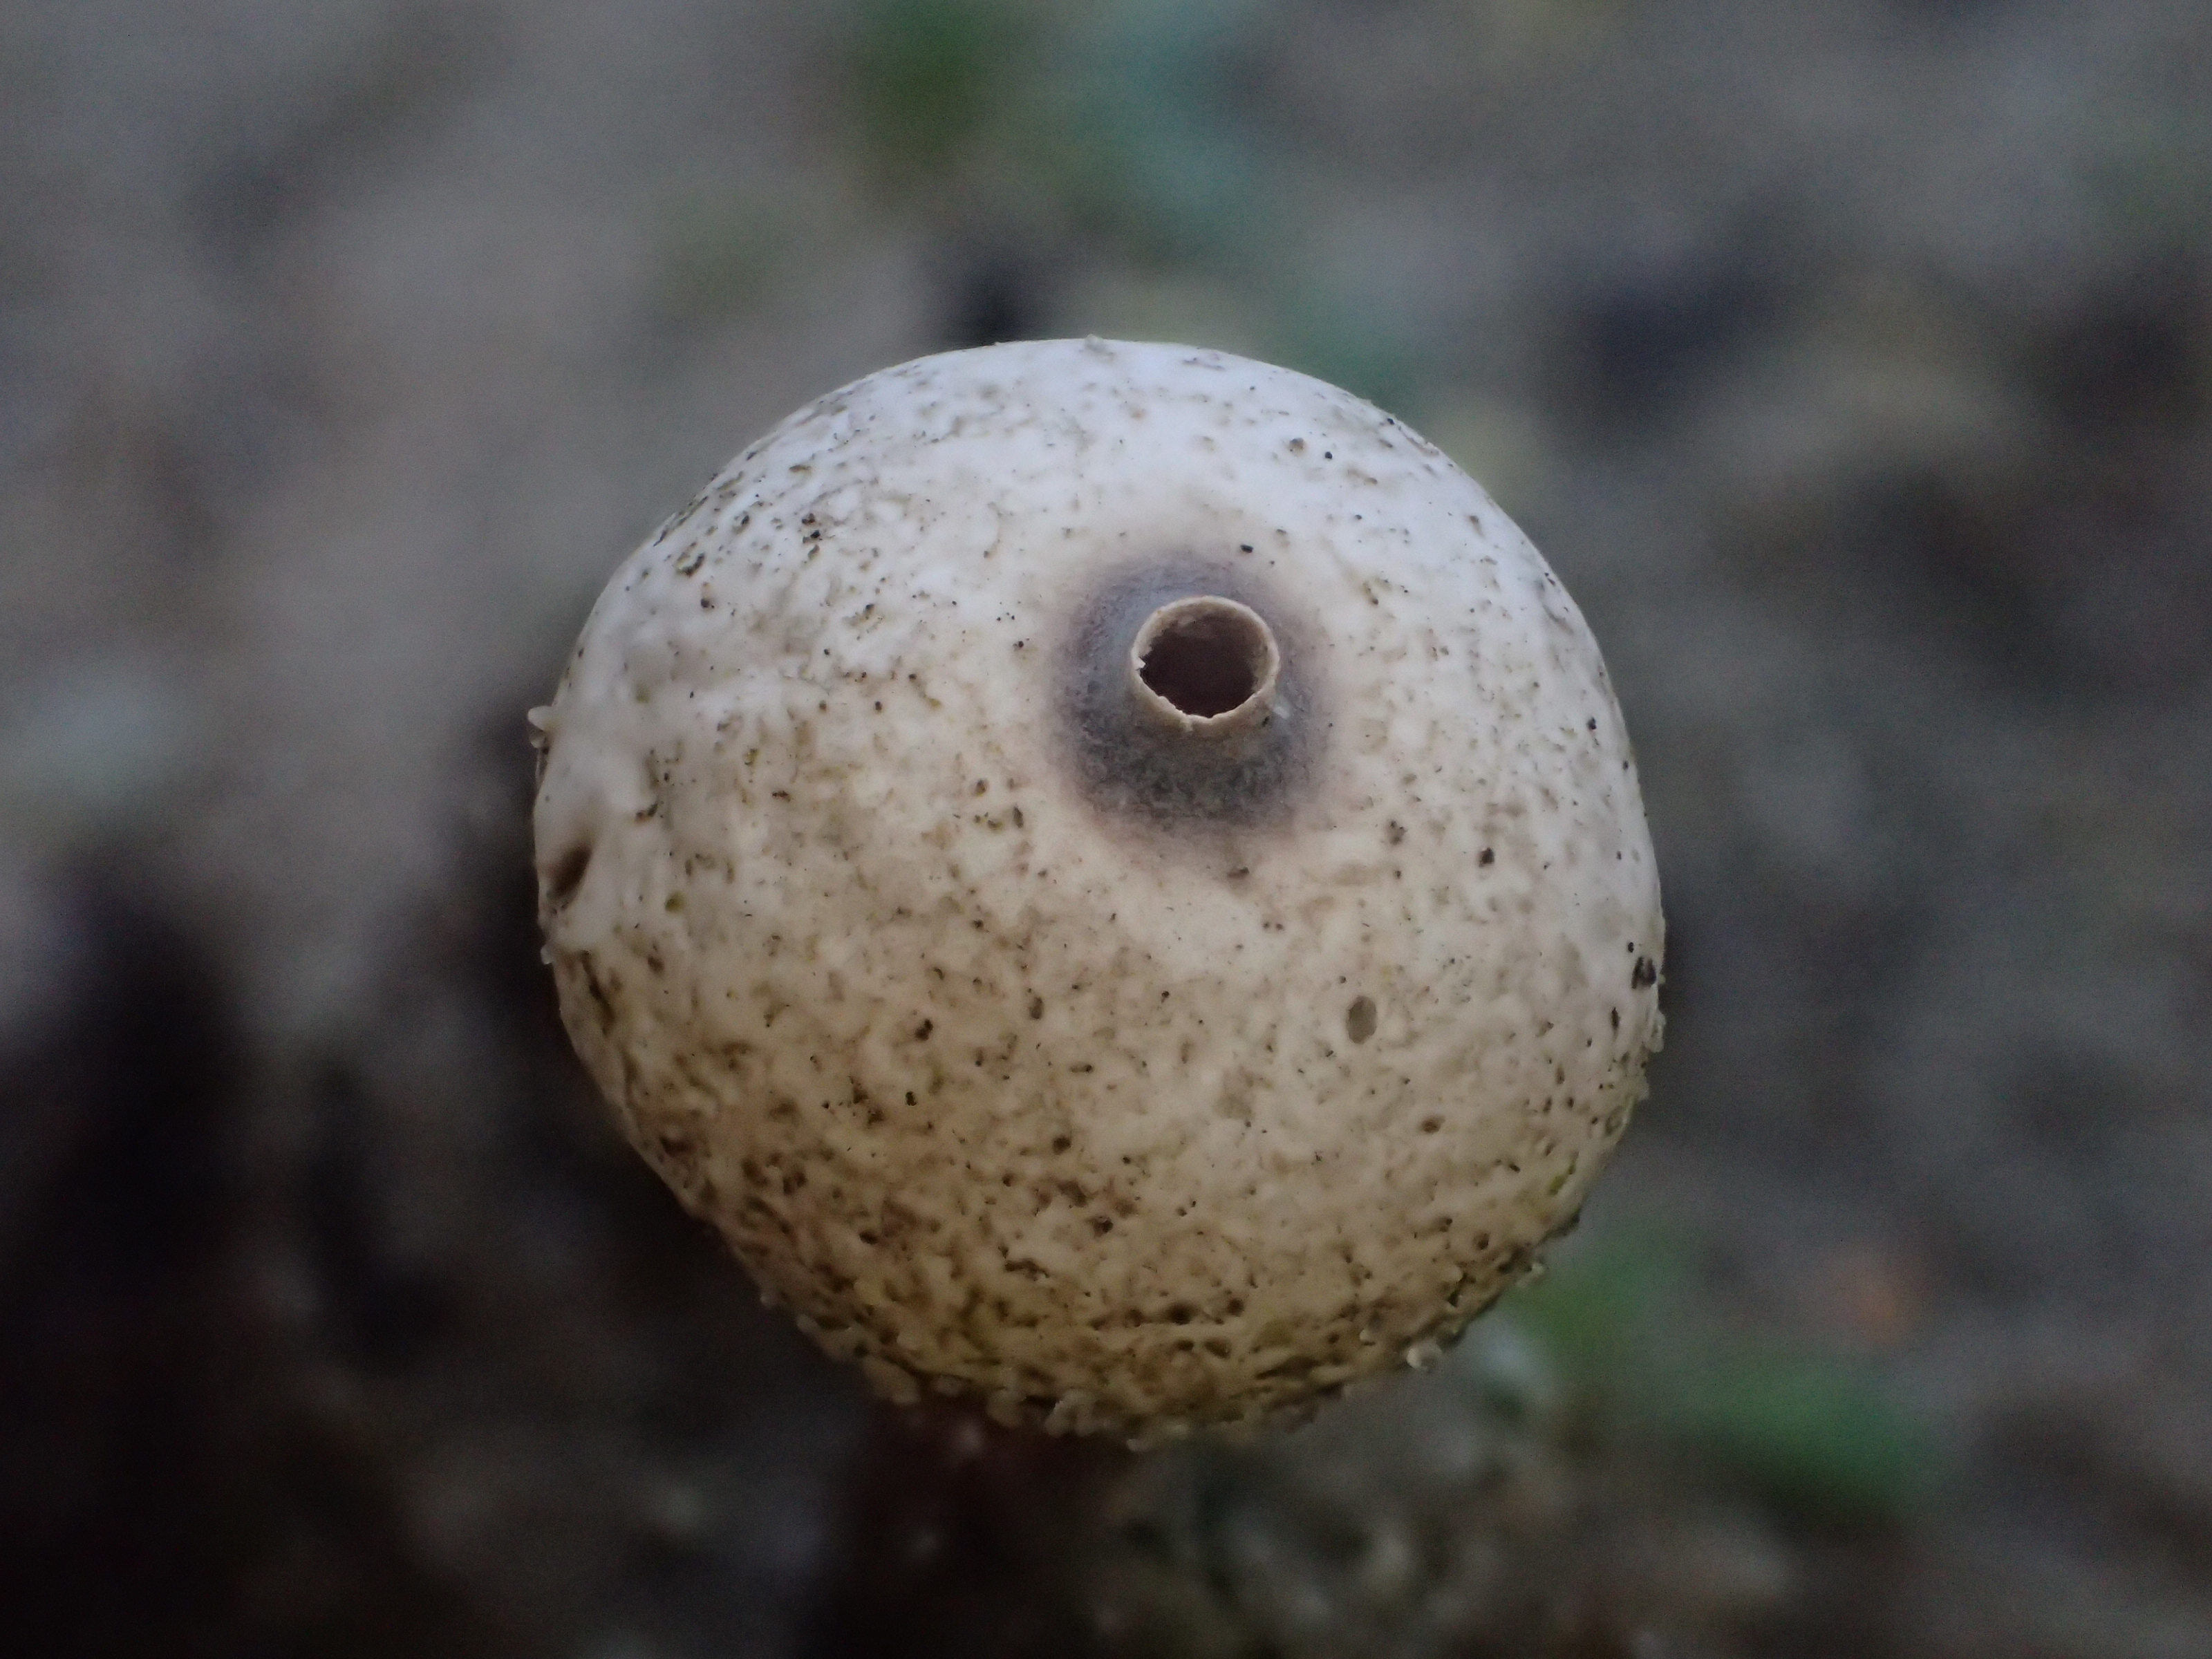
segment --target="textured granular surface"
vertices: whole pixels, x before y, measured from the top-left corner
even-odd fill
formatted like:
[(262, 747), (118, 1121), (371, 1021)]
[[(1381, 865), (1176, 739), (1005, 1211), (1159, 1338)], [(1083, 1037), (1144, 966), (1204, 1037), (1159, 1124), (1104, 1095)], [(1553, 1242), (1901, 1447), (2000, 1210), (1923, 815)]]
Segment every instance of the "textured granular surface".
[[(928, 1385), (982, 1397), (1000, 1416), (1145, 1432), (1270, 1413), (1431, 1351), (1488, 1303), (1573, 1214), (1636, 1100), (1658, 1034), (1659, 896), (1628, 744), (1594, 640), (1545, 562), (1478, 486), (1403, 425), (1314, 380), (1211, 351), (1073, 341), (985, 348), (890, 369), (811, 404), (738, 459), (615, 575), (539, 727), (546, 753), (536, 817), (543, 917), (569, 1031), (636, 1145), (811, 1332), (897, 1399)], [(1281, 677), (1249, 730), (1228, 739), (1152, 726), (1123, 693), (1134, 634), (1160, 605), (1205, 595), (1249, 606), (1279, 642)]]

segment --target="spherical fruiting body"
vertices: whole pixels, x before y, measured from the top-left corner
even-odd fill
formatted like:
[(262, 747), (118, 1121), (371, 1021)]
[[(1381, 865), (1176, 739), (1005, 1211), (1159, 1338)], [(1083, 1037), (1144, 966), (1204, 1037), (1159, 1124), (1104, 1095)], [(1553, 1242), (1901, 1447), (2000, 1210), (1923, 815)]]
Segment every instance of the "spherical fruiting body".
[(929, 358), (868, 377), (799, 411), (739, 458), (620, 568), (592, 615), (551, 707), (533, 716), (544, 756), (535, 821), (544, 926), (568, 1029), (633, 1142), (811, 1333), (896, 1398), (928, 1388), (980, 1397), (1000, 1417), (1144, 1434), (1273, 1414), (1429, 1352), (1486, 1304), (1574, 1213), (1637, 1099), (1659, 1030), (1660, 897), (1628, 743), (1595, 641), (1545, 562), (1484, 493), (1431, 445), (1365, 403), (1304, 376), (1215, 352), (1096, 341), (1012, 344)]

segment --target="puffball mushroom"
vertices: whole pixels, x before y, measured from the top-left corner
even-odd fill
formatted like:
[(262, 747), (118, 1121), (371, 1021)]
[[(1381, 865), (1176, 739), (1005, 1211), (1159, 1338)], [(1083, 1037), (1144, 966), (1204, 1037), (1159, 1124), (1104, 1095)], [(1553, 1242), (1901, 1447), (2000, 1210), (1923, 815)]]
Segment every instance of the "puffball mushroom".
[(1629, 744), (1595, 642), (1559, 580), (1489, 496), (1426, 441), (1364, 402), (1304, 375), (1212, 350), (1090, 340), (1012, 343), (929, 357), (869, 376), (799, 410), (733, 462), (619, 569), (592, 611), (551, 705), (532, 716), (543, 756), (534, 823), (542, 921), (567, 1029), (630, 1140), (811, 1334), (896, 1401), (932, 1391), (979, 1398), (999, 1420), (1163, 1438), (1191, 1425), (1279, 1416), (1390, 1365), (1423, 1363), (1517, 1276), (1576, 1211), (1627, 1119), (1660, 1035), (1661, 903)]

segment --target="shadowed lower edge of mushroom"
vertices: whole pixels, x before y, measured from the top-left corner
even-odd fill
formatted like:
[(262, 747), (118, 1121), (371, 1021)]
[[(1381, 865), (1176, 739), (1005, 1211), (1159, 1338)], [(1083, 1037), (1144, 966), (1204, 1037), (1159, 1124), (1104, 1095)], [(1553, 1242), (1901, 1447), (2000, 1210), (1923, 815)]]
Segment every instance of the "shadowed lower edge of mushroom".
[[(1040, 1395), (957, 1375), (921, 1370), (897, 1350), (892, 1334), (858, 1322), (826, 1322), (802, 1307), (792, 1305), (795, 1324), (831, 1358), (859, 1366), (876, 1395), (896, 1407), (915, 1407), (927, 1401), (975, 1411), (1001, 1429), (1057, 1435), (1109, 1435), (1139, 1452), (1205, 1433), (1231, 1438), (1298, 1427), (1329, 1405), (1382, 1386), (1406, 1370), (1427, 1370), (1462, 1339), (1472, 1324), (1540, 1268), (1547, 1248), (1579, 1225), (1578, 1203), (1553, 1221), (1544, 1236), (1514, 1246), (1480, 1277), (1443, 1298), (1429, 1322), (1376, 1347), (1372, 1364), (1359, 1364), (1343, 1376), (1316, 1382), (1315, 1373), (1328, 1368), (1321, 1358), (1310, 1354), (1212, 1399), (1186, 1397), (1159, 1408), (1137, 1408), (1114, 1398), (1110, 1379), (1097, 1388)], [(745, 1264), (769, 1305), (785, 1304), (752, 1261), (744, 1240), (714, 1211), (685, 1198), (687, 1206), (722, 1232), (733, 1254)], [(640, 1140), (640, 1151), (659, 1167), (653, 1151)]]

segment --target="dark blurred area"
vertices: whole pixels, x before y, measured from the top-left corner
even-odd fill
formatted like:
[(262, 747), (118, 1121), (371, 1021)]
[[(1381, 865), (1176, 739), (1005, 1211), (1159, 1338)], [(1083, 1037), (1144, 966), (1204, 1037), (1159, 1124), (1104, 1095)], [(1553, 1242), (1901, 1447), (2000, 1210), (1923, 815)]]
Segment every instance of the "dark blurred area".
[[(0, 22), (0, 1631), (24, 1654), (827, 1659), (854, 1653), (1173, 1656), (1902, 1655), (2183, 1659), (2212, 1650), (2212, 10), (2153, 0), (1862, 0), (1800, 9), (1739, 0), (841, 0), (830, 4), (12, 0)], [(1637, 738), (1668, 899), (1669, 1041), (1649, 1102), (1577, 1237), (1446, 1358), (1280, 1436), (1133, 1455), (877, 1408), (787, 1328), (613, 1136), (567, 1048), (537, 955), (523, 726), (612, 564), (730, 454), (792, 407), (857, 374), (935, 348), (1085, 331), (1225, 346), (1336, 380), (1416, 424), (1486, 483), (1544, 550), (1592, 619)]]

